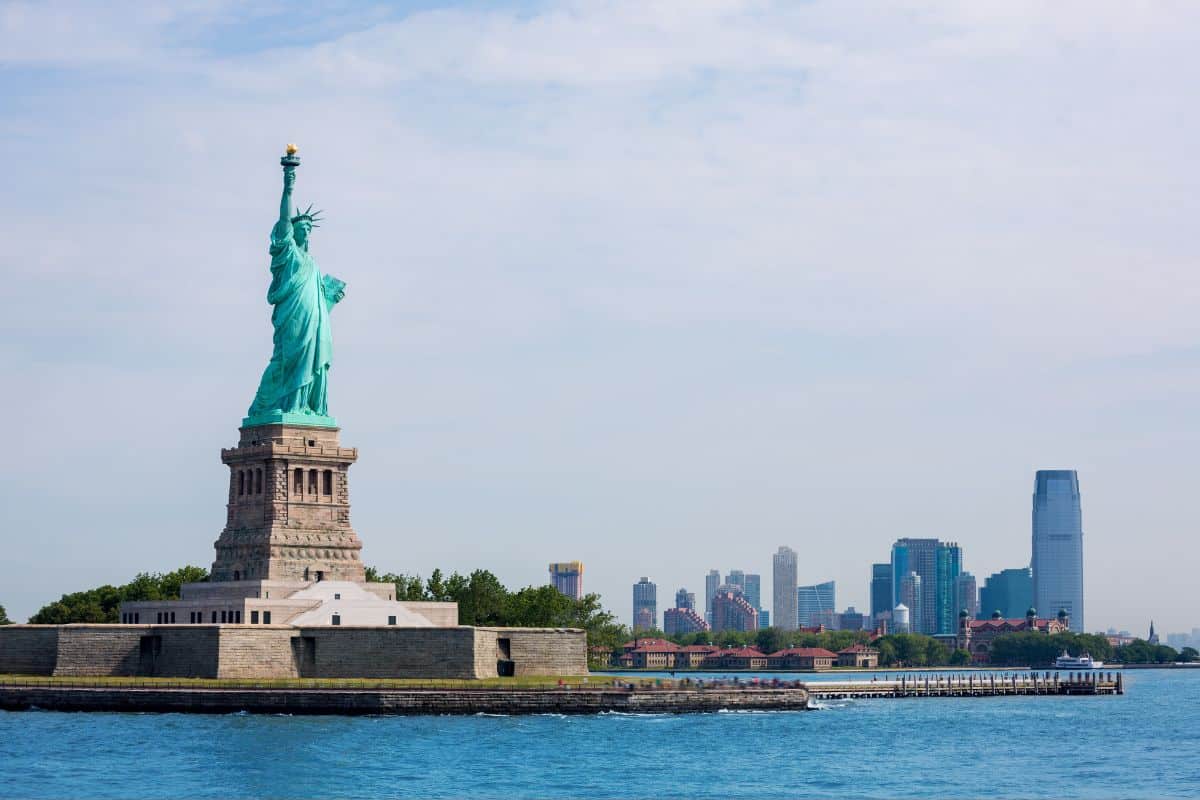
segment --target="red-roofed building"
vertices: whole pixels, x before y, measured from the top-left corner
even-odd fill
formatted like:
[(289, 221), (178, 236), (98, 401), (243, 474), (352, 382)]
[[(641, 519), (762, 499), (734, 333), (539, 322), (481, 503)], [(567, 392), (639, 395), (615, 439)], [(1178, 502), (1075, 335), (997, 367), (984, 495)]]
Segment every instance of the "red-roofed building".
[(769, 666), (774, 668), (791, 669), (827, 669), (832, 667), (834, 663), (838, 661), (838, 655), (823, 648), (790, 648), (772, 653), (769, 657)]
[(996, 612), (991, 619), (983, 620), (970, 619), (968, 615), (960, 614), (959, 627), (956, 643), (958, 649), (965, 650), (969, 653), (973, 664), (990, 664), (990, 653), (993, 641), (998, 637), (1009, 633), (1036, 632), (1051, 635), (1069, 630), (1069, 617), (1062, 611), (1056, 619), (1038, 618), (1032, 607), (1024, 619), (1007, 619), (998, 617)]
[(675, 654), (675, 667), (680, 669), (697, 668), (701, 667), (708, 656), (719, 651), (721, 649), (714, 645), (691, 645), (680, 648)]
[(680, 649), (678, 645), (662, 639), (646, 638), (648, 639), (636, 639), (624, 645), (622, 654), (618, 658), (618, 662), (621, 667), (639, 669), (668, 669), (674, 667), (675, 659), (675, 653)]
[(837, 664), (844, 667), (877, 668), (879, 663), (879, 653), (878, 649), (859, 643), (838, 651), (837, 656)]
[(719, 650), (710, 654), (703, 661), (703, 666), (710, 668), (731, 669), (766, 669), (769, 664), (769, 657), (765, 654), (753, 647), (742, 647)]

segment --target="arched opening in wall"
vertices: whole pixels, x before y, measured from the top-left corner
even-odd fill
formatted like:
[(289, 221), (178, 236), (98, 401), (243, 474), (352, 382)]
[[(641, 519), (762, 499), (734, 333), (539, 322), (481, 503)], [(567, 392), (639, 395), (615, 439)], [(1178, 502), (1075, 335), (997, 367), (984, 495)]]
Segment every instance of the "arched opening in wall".
[(302, 494), (303, 492), (303, 470), (299, 468), (294, 469), (293, 493)]
[(236, 570), (235, 570), (233, 574), (233, 581), (237, 581), (241, 579), (241, 575), (240, 571)]
[(238, 472), (238, 495), (240, 496), (245, 494), (245, 475), (244, 471), (240, 470)]
[(323, 485), (322, 490), (324, 495), (331, 496), (333, 492), (333, 473), (330, 469), (323, 472)]
[(308, 490), (310, 494), (317, 494), (318, 490), (318, 473), (316, 469), (311, 469), (309, 472), (309, 483)]
[(304, 567), (303, 580), (308, 582), (310, 579), (310, 571), (308, 567)]
[(255, 469), (255, 493), (260, 495), (263, 491), (263, 472), (261, 468)]

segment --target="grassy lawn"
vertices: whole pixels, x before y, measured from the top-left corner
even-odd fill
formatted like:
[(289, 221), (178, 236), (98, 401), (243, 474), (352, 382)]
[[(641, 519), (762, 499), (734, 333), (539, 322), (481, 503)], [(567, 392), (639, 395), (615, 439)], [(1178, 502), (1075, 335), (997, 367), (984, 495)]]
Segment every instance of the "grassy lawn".
[(0, 685), (138, 688), (270, 688), (309, 689), (399, 689), (556, 688), (561, 680), (564, 685), (572, 687), (601, 687), (611, 685), (617, 678), (610, 676), (525, 676), (468, 680), (446, 679), (309, 679), (305, 678), (263, 679), (156, 678), (148, 677), (55, 677), (16, 675), (0, 675)]

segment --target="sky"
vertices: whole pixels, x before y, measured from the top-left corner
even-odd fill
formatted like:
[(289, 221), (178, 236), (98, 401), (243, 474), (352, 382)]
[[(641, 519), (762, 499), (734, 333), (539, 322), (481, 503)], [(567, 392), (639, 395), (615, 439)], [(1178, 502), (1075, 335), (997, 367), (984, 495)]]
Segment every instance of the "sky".
[(585, 561), (585, 587), (629, 623), (632, 584), (644, 575), (658, 583), (660, 613), (681, 586), (701, 593), (708, 569), (758, 571), (769, 599), (771, 556), (781, 544), (800, 552), (799, 582), (838, 581), (838, 605), (867, 609), (870, 569), (901, 535), (956, 540), (976, 578), (1029, 563), (1031, 495), (1037, 468), (1077, 468), (1083, 495), (1087, 628), (1174, 631), (1200, 626), (1196, 408), (1200, 399), (1200, 279), (1197, 275), (1199, 5), (1123, 1), (829, 2), (299, 3), (0, 3), (0, 255), (5, 471), (0, 487), (0, 602), (20, 621), (61, 594), (189, 563), (210, 566), (228, 484), (219, 448), (232, 446), (270, 351), (267, 236), (277, 214), (283, 144), (300, 145), (297, 199), (327, 210), (311, 248), (323, 270), (349, 284), (334, 314), (329, 407), (361, 458), (351, 471), (352, 516), (366, 563), (395, 572), (492, 570), (510, 587), (546, 583), (548, 561)]

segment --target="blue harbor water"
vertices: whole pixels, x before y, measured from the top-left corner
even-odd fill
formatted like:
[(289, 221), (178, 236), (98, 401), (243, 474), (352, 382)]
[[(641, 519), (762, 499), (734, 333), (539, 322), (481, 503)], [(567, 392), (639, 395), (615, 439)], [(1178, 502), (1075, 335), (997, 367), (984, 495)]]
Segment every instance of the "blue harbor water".
[(0, 713), (0, 796), (7, 798), (101, 798), (360, 797), (609, 798), (854, 797), (1123, 798), (1200, 796), (1200, 670), (1150, 670), (1126, 672), (1127, 695), (1115, 697), (1016, 697), (838, 701), (816, 712), (757, 712), (690, 715), (605, 715), (589, 717), (304, 717), (235, 715)]

